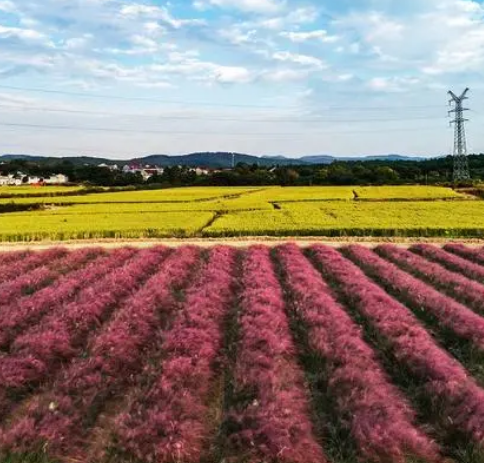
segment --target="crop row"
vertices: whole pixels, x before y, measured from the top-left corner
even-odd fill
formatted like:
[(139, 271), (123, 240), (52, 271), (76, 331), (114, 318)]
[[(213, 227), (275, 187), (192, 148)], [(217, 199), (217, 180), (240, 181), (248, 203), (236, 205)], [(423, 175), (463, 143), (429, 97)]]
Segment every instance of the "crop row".
[(483, 267), (456, 254), (452, 254), (439, 247), (426, 244), (419, 244), (411, 247), (412, 251), (424, 257), (429, 260), (434, 261), (453, 271), (461, 274), (477, 281), (484, 283), (484, 269)]
[(259, 211), (231, 212), (220, 217), (209, 227), (203, 230), (203, 235), (211, 237), (226, 236), (378, 236), (388, 237), (397, 236), (440, 236), (444, 237), (457, 236), (470, 236), (479, 237), (484, 236), (484, 203), (477, 201), (470, 201), (459, 203), (442, 201), (432, 202), (401, 202), (323, 201), (315, 202), (278, 203), (281, 210)]
[(209, 414), (209, 398), (216, 376), (214, 368), (216, 360), (222, 347), (223, 335), (222, 327), (230, 306), (233, 302), (233, 288), (235, 273), (235, 251), (227, 247), (219, 247), (211, 251), (208, 261), (195, 281), (186, 291), (186, 299), (174, 324), (165, 334), (162, 346), (163, 367), (161, 373), (157, 372), (151, 386), (147, 391), (140, 389), (128, 406), (128, 410), (115, 419), (115, 430), (122, 448), (143, 461), (172, 461), (175, 454), (177, 460), (188, 463), (198, 461), (205, 450), (208, 437), (215, 434), (213, 427), (206, 421)]
[[(224, 246), (204, 250), (195, 247), (103, 250), (96, 248), (69, 252), (65, 249), (11, 254), (0, 260), (6, 276), (0, 284), (8, 293), (20, 295), (0, 306), (0, 461), (34, 460), (47, 461), (198, 463), (210, 461), (273, 463), (339, 463), (356, 460), (375, 463), (439, 462), (450, 455), (465, 463), (478, 462), (484, 452), (484, 380), (472, 363), (483, 357), (462, 356), (454, 347), (470, 346), (472, 355), (484, 349), (484, 318), (479, 311), (484, 296), (479, 275), (484, 269), (476, 259), (483, 251), (452, 245), (444, 250), (423, 244), (407, 249), (386, 245), (373, 249), (351, 245), (338, 250), (317, 244), (305, 250), (289, 243), (272, 249), (260, 245), (240, 250)], [(36, 273), (44, 276), (34, 284), (28, 283)]]
[[(79, 429), (87, 429), (100, 412), (103, 403), (111, 397), (120, 393), (131, 384), (142, 367), (142, 359), (149, 351), (158, 332), (160, 322), (168, 323), (177, 307), (174, 291), (182, 289), (185, 285), (192, 268), (197, 265), (199, 254), (196, 248), (185, 248), (177, 253), (171, 253), (161, 265), (159, 269), (146, 283), (141, 289), (130, 296), (118, 309), (114, 318), (89, 346), (89, 357), (77, 357), (57, 380), (51, 392), (38, 401), (31, 404), (24, 418), (16, 424), (4, 438), (4, 443), (18, 450), (23, 449), (37, 441), (48, 441), (51, 448), (58, 450), (77, 446), (79, 439), (85, 436), (79, 434)], [(90, 417), (89, 423), (85, 418)], [(55, 404), (54, 411), (51, 404)]]
[(65, 249), (57, 248), (53, 248), (40, 253), (27, 253), (24, 255), (21, 253), (15, 253), (15, 259), (12, 259), (8, 253), (4, 262), (3, 258), (0, 264), (0, 284), (3, 289), (6, 290), (10, 281), (24, 274), (29, 271), (37, 268), (47, 262), (51, 263), (66, 255), (67, 251)]
[[(366, 321), (382, 338), (391, 352), (394, 361), (402, 365), (421, 382), (434, 406), (434, 413), (440, 414), (440, 406), (449, 418), (446, 425), (467, 433), (477, 444), (484, 440), (484, 392), (468, 374), (464, 368), (435, 342), (430, 334), (406, 307), (387, 294), (380, 286), (368, 279), (361, 269), (346, 259), (336, 250), (321, 246), (315, 246), (312, 250), (316, 261), (328, 277), (338, 284), (341, 292), (351, 306), (365, 317)], [(368, 259), (374, 261), (370, 251), (361, 247), (354, 247), (351, 256), (367, 265)]]
[(377, 361), (375, 353), (364, 341), (360, 327), (353, 322), (342, 306), (337, 303), (328, 284), (323, 281), (318, 273), (295, 245), (278, 248), (278, 255), (282, 265), (289, 292), (292, 296), (294, 309), (301, 321), (306, 326), (310, 349), (324, 361), (329, 392), (334, 399), (338, 414), (345, 417), (344, 424), (350, 431), (358, 445), (361, 454), (373, 461), (377, 460), (405, 461), (409, 454), (429, 460), (437, 459), (438, 451), (434, 443), (415, 427), (416, 416), (409, 404), (392, 384)]
[(44, 317), (39, 324), (34, 325), (15, 339), (10, 348), (10, 355), (0, 363), (0, 410), (5, 412), (22, 393), (43, 380), (65, 362), (71, 359), (81, 351), (88, 335), (105, 321), (115, 307), (135, 289), (142, 284), (165, 256), (167, 251), (163, 248), (153, 248), (138, 253), (124, 265), (97, 281), (80, 293), (76, 299), (61, 310)]
[(20, 275), (13, 280), (0, 285), (0, 292), (2, 296), (0, 303), (0, 307), (5, 307), (25, 296), (51, 284), (58, 278), (65, 274), (83, 266), (88, 262), (102, 253), (102, 249), (94, 249), (88, 248), (79, 250), (52, 261), (48, 261), (32, 270)]
[(30, 326), (38, 323), (42, 317), (49, 313), (53, 313), (62, 309), (63, 305), (69, 303), (83, 288), (88, 288), (96, 281), (121, 265), (130, 257), (134, 255), (134, 249), (123, 248), (115, 251), (109, 255), (99, 257), (87, 266), (68, 274), (51, 285), (31, 295), (19, 299), (13, 303), (0, 309), (0, 348), (4, 349), (8, 348), (13, 339), (21, 332)]
[[(484, 351), (484, 319), (466, 307), (429, 286), (418, 279), (401, 270), (395, 265), (383, 259), (369, 249), (359, 246), (351, 246), (346, 249), (347, 254), (372, 275), (385, 285), (391, 292), (401, 296), (406, 303), (418, 310), (425, 311), (435, 318), (440, 324), (453, 331), (459, 336), (473, 343), (478, 350)], [(396, 248), (383, 246), (376, 249), (383, 254), (397, 255), (400, 251)]]
[[(393, 246), (384, 245), (376, 248), (376, 252), (401, 268), (425, 281), (427, 281), (437, 288), (453, 297), (462, 301), (476, 311), (484, 314), (484, 286), (457, 273), (449, 271), (438, 264), (429, 261), (409, 251)], [(436, 306), (442, 305), (449, 305), (449, 301), (445, 296), (433, 289)], [(477, 328), (483, 328), (479, 318), (472, 316), (469, 323), (477, 323)], [(462, 320), (458, 320), (451, 315), (454, 323), (461, 324)], [(423, 283), (419, 282), (413, 288), (418, 289), (422, 287)], [(463, 312), (462, 308), (456, 306), (456, 311), (462, 314)], [(398, 283), (399, 277), (394, 277), (396, 285)], [(420, 293), (420, 304), (424, 296)], [(406, 285), (412, 285), (411, 279)], [(453, 301), (450, 304), (454, 305)]]
[(297, 364), (295, 346), (292, 339), (286, 314), (282, 290), (270, 258), (269, 249), (261, 247), (253, 247), (247, 253), (243, 259), (241, 281), (242, 289), (240, 307), (240, 337), (234, 371), (235, 390), (233, 404), (229, 413), (230, 430), (228, 438), (233, 455), (244, 456), (250, 461), (273, 461), (297, 463), (312, 463), (325, 461), (322, 451), (314, 436), (312, 423), (309, 418), (309, 402), (303, 375)]

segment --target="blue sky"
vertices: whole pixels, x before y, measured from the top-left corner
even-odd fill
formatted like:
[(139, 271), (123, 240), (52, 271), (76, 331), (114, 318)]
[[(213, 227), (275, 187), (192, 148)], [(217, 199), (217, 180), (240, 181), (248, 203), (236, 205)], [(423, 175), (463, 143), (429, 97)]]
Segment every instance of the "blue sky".
[(227, 150), (259, 154), (296, 156), (327, 153), (341, 155), (396, 153), (438, 155), (451, 152), (453, 136), (447, 117), (447, 91), (471, 87), (468, 131), (470, 151), (484, 151), (484, 3), (477, 0), (187, 0), (166, 2), (161, 0), (0, 0), (0, 152), (64, 155), (84, 154), (122, 158), (151, 153), (176, 154), (202, 150)]

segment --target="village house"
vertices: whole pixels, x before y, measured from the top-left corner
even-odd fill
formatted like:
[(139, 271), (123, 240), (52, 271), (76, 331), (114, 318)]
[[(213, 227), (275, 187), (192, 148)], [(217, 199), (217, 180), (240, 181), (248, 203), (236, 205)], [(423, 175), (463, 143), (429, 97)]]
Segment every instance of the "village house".
[(57, 175), (52, 175), (48, 178), (44, 178), (43, 180), (45, 184), (54, 184), (58, 185), (65, 184), (69, 182), (69, 178), (66, 175), (62, 174), (55, 174)]
[(69, 179), (66, 175), (60, 174), (52, 175), (49, 177), (28, 176), (21, 173), (19, 173), (16, 175), (10, 174), (6, 176), (0, 175), (0, 186), (10, 186), (33, 185), (61, 185), (69, 183)]
[(134, 174), (138, 173), (142, 176), (144, 181), (146, 181), (150, 178), (156, 175), (161, 175), (164, 173), (164, 169), (160, 167), (147, 165), (146, 166), (142, 166), (138, 164), (130, 164), (123, 167), (123, 173), (127, 174), (128, 173)]
[(22, 179), (15, 176), (11, 174), (10, 174), (6, 176), (4, 176), (0, 175), (0, 186), (18, 186), (22, 185)]

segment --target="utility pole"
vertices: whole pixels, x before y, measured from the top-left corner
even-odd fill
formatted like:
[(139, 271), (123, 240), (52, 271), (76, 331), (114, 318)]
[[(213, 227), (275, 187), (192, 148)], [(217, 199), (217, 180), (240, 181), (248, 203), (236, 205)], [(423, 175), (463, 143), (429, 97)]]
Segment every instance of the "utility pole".
[(454, 158), (454, 169), (453, 176), (454, 182), (466, 181), (470, 179), (469, 167), (468, 162), (466, 140), (465, 123), (469, 120), (464, 118), (464, 112), (470, 110), (463, 107), (463, 102), (468, 99), (467, 94), (470, 88), (466, 88), (464, 92), (459, 97), (451, 91), (448, 92), (451, 97), (449, 104), (455, 106), (448, 114), (455, 113), (455, 118), (451, 122), (454, 126), (455, 130), (454, 143), (454, 150), (453, 154)]

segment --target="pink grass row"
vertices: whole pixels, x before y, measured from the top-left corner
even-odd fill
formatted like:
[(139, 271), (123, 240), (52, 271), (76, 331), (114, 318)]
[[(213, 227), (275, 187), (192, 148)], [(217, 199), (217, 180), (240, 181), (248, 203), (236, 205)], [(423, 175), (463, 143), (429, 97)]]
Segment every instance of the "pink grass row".
[(415, 426), (415, 413), (397, 388), (392, 385), (376, 358), (375, 354), (363, 339), (361, 329), (335, 300), (329, 287), (323, 280), (320, 275), (294, 244), (278, 248), (277, 254), (284, 271), (284, 277), (298, 317), (306, 327), (310, 349), (324, 360), (330, 393), (334, 399), (339, 416), (343, 417), (342, 424), (349, 429), (363, 458), (371, 461), (382, 462), (390, 461), (404, 463), (411, 455), (428, 461), (437, 461), (439, 453), (437, 445)]
[(458, 272), (467, 277), (478, 281), (484, 284), (484, 267), (481, 266), (459, 256), (446, 251), (441, 248), (427, 244), (417, 244), (410, 248), (411, 251), (428, 259), (436, 262), (455, 272)]
[(315, 438), (309, 412), (308, 394), (305, 388), (303, 373), (298, 367), (295, 349), (286, 315), (283, 294), (270, 258), (270, 249), (262, 247), (252, 247), (245, 255), (241, 278), (242, 288), (240, 327), (240, 338), (234, 375), (236, 396), (240, 396), (244, 399), (232, 409), (230, 417), (233, 431), (229, 438), (234, 454), (251, 463), (277, 461), (283, 463), (311, 463), (327, 461)]
[(162, 247), (139, 252), (121, 268), (117, 269), (80, 293), (77, 299), (63, 308), (61, 312), (45, 317), (39, 325), (34, 326), (14, 341), (11, 350), (11, 354), (0, 362), (0, 410), (9, 405), (8, 394), (23, 391), (41, 381), (64, 362), (79, 354), (86, 338), (91, 331), (99, 327), (120, 302), (134, 292), (150, 275), (166, 255), (167, 250)]
[(86, 266), (69, 274), (31, 296), (22, 298), (15, 303), (0, 309), (0, 348), (4, 349), (8, 348), (15, 337), (31, 325), (39, 322), (45, 315), (59, 311), (68, 303), (73, 300), (81, 289), (87, 288), (101, 278), (122, 265), (129, 258), (135, 254), (134, 249), (122, 248), (107, 255), (102, 255)]
[(63, 275), (79, 268), (85, 265), (91, 260), (100, 255), (103, 251), (99, 248), (86, 248), (72, 252), (57, 260), (49, 262), (26, 273), (17, 277), (16, 279), (0, 287), (0, 291), (2, 295), (0, 302), (0, 308), (7, 306), (7, 307), (21, 298), (53, 283)]
[(236, 251), (227, 247), (218, 247), (211, 250), (208, 262), (195, 282), (187, 291), (186, 300), (179, 316), (171, 329), (167, 333), (162, 347), (163, 357), (161, 372), (147, 394), (140, 392), (126, 413), (121, 414), (116, 420), (116, 435), (124, 451), (143, 461), (196, 463), (206, 449), (207, 441), (215, 435), (209, 420), (209, 399), (216, 375), (214, 370), (215, 362), (220, 355), (223, 339), (223, 324), (234, 301), (234, 278)]
[[(457, 361), (437, 345), (430, 335), (408, 309), (391, 297), (380, 287), (366, 277), (362, 270), (333, 249), (323, 246), (314, 246), (312, 250), (316, 261), (327, 275), (331, 277), (339, 286), (341, 292), (352, 306), (363, 315), (369, 324), (376, 330), (391, 350), (394, 360), (403, 365), (421, 382), (435, 406), (436, 413), (442, 410), (448, 418), (445, 424), (468, 435), (474, 442), (482, 444), (484, 440), (484, 392)], [(360, 247), (352, 247), (352, 255), (358, 254), (359, 258), (366, 259), (367, 249)]]
[(11, 251), (6, 253), (2, 253), (0, 257), (0, 268), (1, 268), (8, 264), (9, 265), (15, 263), (16, 261), (23, 260), (30, 256), (32, 252), (28, 250), (21, 250), (19, 251)]
[[(432, 315), (439, 324), (449, 329), (458, 336), (472, 342), (477, 349), (484, 351), (484, 319), (468, 308), (402, 270), (396, 265), (380, 257), (373, 251), (360, 246), (350, 246), (345, 250), (359, 265), (410, 304)], [(391, 246), (383, 246), (378, 248), (378, 253), (395, 256), (400, 255), (400, 250)]]
[(10, 281), (28, 272), (46, 264), (52, 264), (56, 260), (61, 258), (67, 254), (67, 249), (63, 248), (53, 248), (42, 252), (29, 254), (24, 258), (20, 258), (12, 262), (8, 262), (5, 264), (0, 264), (0, 294), (7, 289)]
[[(189, 281), (189, 276), (196, 267), (200, 254), (198, 248), (186, 247), (171, 253), (161, 265), (159, 271), (150, 278), (140, 291), (128, 298), (116, 313), (115, 317), (93, 341), (87, 358), (82, 357), (76, 358), (56, 382), (53, 389), (33, 402), (24, 417), (4, 436), (3, 443), (16, 451), (24, 451), (36, 443), (40, 445), (47, 443), (50, 451), (69, 453), (82, 444), (87, 432), (106, 402), (109, 398), (122, 396), (142, 369), (144, 357), (149, 354), (159, 329), (171, 321), (178, 306), (174, 292), (183, 289)], [(87, 416), (90, 422), (86, 423)], [(54, 410), (51, 404), (55, 404)]]
[(484, 266), (484, 250), (481, 248), (471, 248), (466, 246), (462, 244), (455, 244), (451, 243), (444, 246), (444, 249), (449, 252), (452, 253), (476, 263), (477, 264)]
[[(450, 271), (438, 264), (429, 261), (407, 250), (390, 245), (384, 245), (376, 248), (376, 252), (406, 271), (430, 283), (435, 287), (471, 307), (478, 312), (484, 313), (484, 286), (457, 273)], [(439, 300), (447, 300), (444, 295), (440, 295)], [(418, 287), (422, 287), (420, 283)]]

